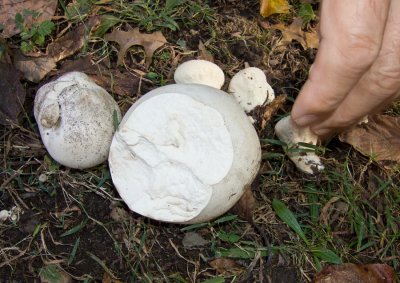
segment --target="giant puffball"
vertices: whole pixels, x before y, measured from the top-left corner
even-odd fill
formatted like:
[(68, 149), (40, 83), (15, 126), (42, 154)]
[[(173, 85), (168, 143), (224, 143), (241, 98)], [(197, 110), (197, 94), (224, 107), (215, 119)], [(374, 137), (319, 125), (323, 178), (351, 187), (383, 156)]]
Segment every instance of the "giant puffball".
[(35, 98), (34, 107), (34, 115), (37, 122), (41, 137), (44, 144), (51, 157), (59, 163), (68, 167), (82, 169), (98, 165), (107, 159), (111, 142), (116, 126), (116, 122), (120, 120), (121, 115), (117, 104), (108, 92), (92, 81), (86, 74), (78, 72), (72, 72), (64, 75), (53, 81), (42, 86), (38, 91)]
[(248, 118), (233, 97), (222, 91), (212, 87), (196, 84), (174, 84), (152, 90), (136, 102), (124, 116), (115, 134), (110, 148), (109, 163), (113, 182), (120, 195), (132, 211), (156, 220), (177, 223), (198, 223), (213, 219), (228, 211), (241, 197), (245, 186), (251, 183), (257, 174), (261, 159), (261, 151), (258, 136)]

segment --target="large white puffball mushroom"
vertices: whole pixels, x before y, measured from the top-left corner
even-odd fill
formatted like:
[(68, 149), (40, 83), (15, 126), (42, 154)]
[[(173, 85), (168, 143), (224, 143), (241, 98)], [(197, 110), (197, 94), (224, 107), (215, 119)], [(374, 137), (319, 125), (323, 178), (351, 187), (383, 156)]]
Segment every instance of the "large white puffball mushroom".
[(266, 76), (262, 70), (258, 68), (254, 67), (247, 67), (234, 75), (231, 80), (228, 88), (228, 92), (234, 95), (236, 99), (246, 112), (250, 112), (257, 106), (270, 103), (275, 99), (274, 91), (267, 81)]
[(302, 148), (306, 151), (288, 151), (288, 157), (293, 161), (297, 168), (303, 172), (310, 174), (315, 174), (324, 169), (324, 167), (319, 157), (312, 150), (310, 153), (310, 148), (299, 145), (297, 143), (307, 143), (312, 145), (316, 145), (318, 141), (318, 136), (313, 133), (308, 127), (299, 127), (294, 124), (290, 116), (287, 116), (278, 122), (275, 127), (275, 132), (279, 139), (284, 142), (290, 147)]
[(107, 159), (113, 134), (115, 131), (115, 122), (120, 120), (121, 115), (117, 104), (111, 96), (104, 89), (93, 82), (88, 76), (83, 73), (77, 72), (72, 72), (64, 75), (56, 80), (42, 86), (38, 91), (35, 98), (34, 107), (34, 113), (38, 126), (42, 140), (51, 157), (61, 164), (72, 168), (83, 169), (98, 165)]
[(201, 84), (210, 86), (219, 89), (222, 87), (225, 81), (225, 77), (223, 71), (219, 66), (214, 63), (204, 60), (189, 60), (179, 65), (175, 71), (174, 75), (174, 79), (177, 84)]
[(207, 221), (217, 217), (229, 210), (241, 197), (245, 186), (253, 181), (258, 171), (261, 158), (260, 143), (256, 132), (246, 115), (233, 98), (223, 91), (207, 86), (195, 84), (175, 84), (161, 87), (151, 91), (138, 100), (127, 112), (114, 136), (110, 149), (109, 162), (112, 180), (120, 195), (132, 211), (156, 220), (177, 223), (197, 223)]

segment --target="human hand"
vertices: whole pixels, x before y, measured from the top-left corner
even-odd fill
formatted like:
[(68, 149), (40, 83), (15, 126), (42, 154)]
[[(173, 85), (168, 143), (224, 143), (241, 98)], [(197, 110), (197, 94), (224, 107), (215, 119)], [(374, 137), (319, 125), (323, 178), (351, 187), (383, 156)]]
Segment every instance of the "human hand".
[(310, 71), (309, 77), (296, 100), (292, 110), (292, 119), (299, 126), (310, 126), (312, 131), (320, 136), (326, 136), (357, 123), (362, 117), (382, 108), (394, 100), (400, 89), (400, 0), (323, 0), (322, 5), (320, 26), (321, 40), (315, 61)]

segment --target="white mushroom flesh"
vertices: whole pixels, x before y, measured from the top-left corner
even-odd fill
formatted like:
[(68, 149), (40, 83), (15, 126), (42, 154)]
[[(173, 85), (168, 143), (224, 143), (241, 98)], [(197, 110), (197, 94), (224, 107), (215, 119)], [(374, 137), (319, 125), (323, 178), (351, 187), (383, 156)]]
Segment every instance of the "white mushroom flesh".
[(314, 152), (310, 152), (310, 148), (299, 145), (297, 143), (308, 143), (312, 145), (316, 145), (318, 141), (318, 136), (313, 133), (308, 127), (303, 128), (301, 127), (297, 127), (292, 121), (291, 117), (287, 116), (278, 122), (275, 127), (275, 132), (279, 139), (287, 144), (289, 148), (302, 148), (306, 151), (288, 151), (288, 157), (293, 161), (297, 168), (303, 172), (310, 174), (314, 174), (325, 169), (319, 157)]
[(179, 65), (175, 71), (174, 75), (174, 79), (177, 84), (200, 84), (210, 86), (219, 89), (222, 87), (225, 81), (225, 76), (222, 69), (217, 65), (209, 61), (203, 60), (189, 60)]
[[(209, 87), (196, 85), (172, 85), (157, 89), (147, 94), (128, 111), (115, 134), (110, 151), (109, 161), (113, 182), (122, 198), (133, 211), (154, 219), (168, 222), (183, 223), (204, 221), (220, 215), (228, 210), (240, 198), (244, 185), (252, 181), (258, 169), (260, 158), (260, 149), (257, 136), (248, 119), (233, 100), (225, 93)], [(232, 135), (232, 127), (237, 131)], [(239, 170), (248, 171), (237, 174)], [(245, 144), (254, 148), (245, 148)], [(241, 166), (236, 162), (243, 162)]]
[(254, 67), (249, 67), (240, 71), (232, 77), (229, 85), (228, 92), (234, 95), (235, 98), (247, 113), (251, 111), (257, 106), (271, 103), (275, 97), (274, 91), (267, 81), (266, 76), (262, 70), (258, 68)]
[(40, 132), (43, 143), (51, 156), (58, 162), (63, 165), (73, 168), (83, 169), (98, 165), (107, 159), (110, 145), (115, 128), (115, 124), (116, 120), (120, 120), (121, 115), (118, 106), (112, 97), (102, 88), (93, 82), (89, 77), (82, 73), (76, 72), (72, 72), (60, 77), (60, 78), (41, 87), (38, 91), (35, 98), (34, 113)]

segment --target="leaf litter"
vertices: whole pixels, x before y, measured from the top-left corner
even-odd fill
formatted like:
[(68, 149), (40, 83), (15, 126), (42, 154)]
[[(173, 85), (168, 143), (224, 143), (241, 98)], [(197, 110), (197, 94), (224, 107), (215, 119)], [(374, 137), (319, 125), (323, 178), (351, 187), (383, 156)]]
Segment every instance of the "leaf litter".
[(9, 125), (18, 122), (18, 115), (23, 111), (23, 107), (25, 99), (26, 92), (24, 88), (19, 79), (21, 77), (21, 73), (12, 66), (12, 65), (5, 62), (0, 62), (0, 87), (1, 91), (0, 100), (0, 124), (5, 125)]
[(89, 35), (90, 30), (101, 22), (99, 17), (91, 17), (86, 23), (82, 23), (72, 30), (67, 33), (63, 36), (52, 43), (48, 45), (46, 55), (38, 57), (29, 57), (24, 55), (21, 51), (17, 50), (14, 53), (14, 64), (16, 68), (22, 72), (27, 80), (37, 83), (41, 81), (51, 70), (56, 69), (57, 65), (56, 63), (78, 52), (84, 45)]
[(358, 264), (347, 263), (340, 265), (334, 265), (325, 267), (322, 271), (317, 274), (315, 278), (314, 283), (341, 283), (345, 282), (358, 283), (394, 283), (396, 282), (394, 270), (389, 266), (385, 264), (368, 264), (364, 265)]
[(260, 14), (264, 17), (268, 17), (273, 14), (284, 14), (289, 13), (290, 7), (287, 0), (260, 0)]
[(281, 39), (278, 42), (276, 46), (282, 48), (292, 43), (293, 40), (298, 42), (306, 50), (311, 48), (318, 49), (319, 45), (319, 39), (318, 34), (315, 28), (308, 31), (303, 31), (303, 19), (300, 17), (296, 17), (293, 21), (289, 26), (282, 23), (275, 24), (270, 26), (267, 22), (261, 22), (262, 27), (266, 29), (273, 29), (281, 31), (282, 35)]
[(145, 52), (145, 57), (146, 69), (151, 65), (152, 59), (153, 54), (156, 50), (168, 42), (167, 41), (163, 34), (159, 31), (154, 32), (150, 34), (142, 33), (139, 30), (139, 28), (136, 28), (129, 31), (123, 31), (115, 29), (112, 33), (106, 34), (104, 38), (108, 41), (113, 41), (118, 43), (120, 48), (118, 52), (118, 57), (117, 64), (122, 66), (126, 53), (130, 47), (135, 45), (139, 45), (143, 47)]
[(4, 27), (1, 34), (4, 38), (8, 38), (19, 33), (21, 31), (16, 27), (15, 17), (17, 13), (21, 14), (25, 11), (39, 12), (41, 14), (37, 17), (29, 16), (24, 18), (24, 23), (29, 26), (35, 23), (39, 23), (47, 20), (51, 20), (56, 10), (58, 1), (56, 0), (23, 0), (25, 1), (17, 0), (0, 0), (0, 24)]
[(400, 117), (396, 117), (385, 115), (374, 115), (369, 118), (368, 123), (364, 123), (343, 132), (339, 136), (340, 140), (353, 146), (358, 151), (364, 155), (370, 156), (377, 161), (392, 161), (400, 164)]

